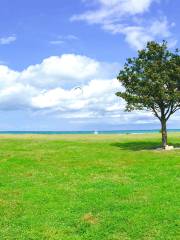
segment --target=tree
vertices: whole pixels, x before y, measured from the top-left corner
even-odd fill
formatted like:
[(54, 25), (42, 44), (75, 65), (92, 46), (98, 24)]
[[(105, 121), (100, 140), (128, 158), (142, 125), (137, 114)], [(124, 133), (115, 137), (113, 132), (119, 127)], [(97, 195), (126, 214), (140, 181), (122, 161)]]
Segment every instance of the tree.
[(167, 122), (174, 113), (180, 109), (180, 58), (179, 51), (177, 48), (174, 53), (168, 50), (167, 42), (163, 41), (162, 45), (153, 41), (152, 42), (148, 42), (146, 48), (142, 50), (138, 51), (138, 56), (136, 57), (127, 59), (125, 64), (123, 70), (121, 70), (117, 78), (120, 82), (124, 88), (124, 91), (115, 93), (116, 95), (124, 99), (127, 103), (126, 107), (126, 111), (139, 110), (147, 110), (152, 111), (155, 116), (159, 119), (161, 123), (162, 143), (163, 148), (165, 148), (167, 144)]

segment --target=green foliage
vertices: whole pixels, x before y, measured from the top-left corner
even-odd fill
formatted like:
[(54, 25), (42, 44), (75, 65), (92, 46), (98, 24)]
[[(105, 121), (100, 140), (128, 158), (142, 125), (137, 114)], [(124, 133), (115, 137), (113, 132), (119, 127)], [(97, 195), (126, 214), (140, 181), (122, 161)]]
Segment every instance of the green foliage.
[(126, 91), (121, 92), (117, 92), (117, 96), (122, 97), (127, 103), (126, 110), (131, 111), (136, 109), (139, 110), (151, 110), (157, 118), (158, 117), (161, 121), (163, 118), (166, 122), (171, 115), (180, 109), (180, 57), (178, 49), (174, 53), (168, 50), (167, 44), (165, 41), (161, 44), (154, 42), (149, 42), (144, 50), (138, 51), (138, 56), (135, 58), (129, 58), (125, 64), (124, 69), (120, 71), (118, 78), (125, 90)]
[[(123, 135), (59, 136), (1, 136), (0, 145), (0, 240), (7, 240), (156, 240), (174, 240), (179, 239), (179, 200), (180, 196), (179, 179), (179, 166), (180, 154), (179, 150), (169, 152), (152, 150), (158, 143), (160, 134), (148, 135)], [(170, 135), (171, 142), (175, 145), (179, 143), (179, 133)]]

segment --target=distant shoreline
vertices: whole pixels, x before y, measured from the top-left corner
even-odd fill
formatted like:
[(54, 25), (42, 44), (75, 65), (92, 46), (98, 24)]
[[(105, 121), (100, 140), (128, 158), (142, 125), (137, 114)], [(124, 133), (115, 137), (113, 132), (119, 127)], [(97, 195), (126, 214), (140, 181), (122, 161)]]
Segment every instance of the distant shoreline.
[[(0, 135), (7, 134), (17, 134), (21, 135), (26, 134), (32, 134), (37, 135), (35, 134), (42, 135), (69, 135), (83, 134), (81, 135), (90, 134), (141, 134), (160, 133), (160, 130), (158, 129), (155, 129), (151, 130), (121, 130), (103, 131), (97, 131), (99, 130), (93, 131), (0, 131)], [(168, 132), (171, 133), (180, 132), (180, 129), (168, 129)]]

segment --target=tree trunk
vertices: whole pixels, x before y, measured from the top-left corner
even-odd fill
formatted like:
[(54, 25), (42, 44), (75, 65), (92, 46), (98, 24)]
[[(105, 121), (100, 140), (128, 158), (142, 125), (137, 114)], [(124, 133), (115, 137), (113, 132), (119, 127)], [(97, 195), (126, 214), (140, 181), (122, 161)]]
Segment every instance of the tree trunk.
[(167, 145), (167, 130), (166, 123), (166, 119), (161, 119), (161, 126), (162, 140), (162, 146), (165, 150), (165, 148)]

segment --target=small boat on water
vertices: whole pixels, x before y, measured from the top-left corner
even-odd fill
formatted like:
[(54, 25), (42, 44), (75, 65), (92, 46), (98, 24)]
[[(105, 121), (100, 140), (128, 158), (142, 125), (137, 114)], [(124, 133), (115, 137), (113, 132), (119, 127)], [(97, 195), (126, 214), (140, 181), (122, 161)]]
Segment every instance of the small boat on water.
[(94, 131), (94, 134), (97, 135), (99, 134), (98, 131)]

